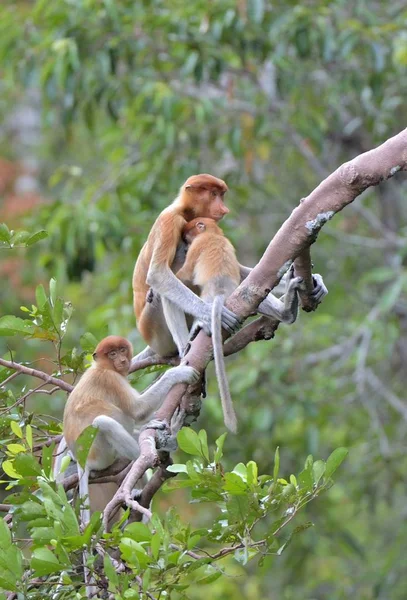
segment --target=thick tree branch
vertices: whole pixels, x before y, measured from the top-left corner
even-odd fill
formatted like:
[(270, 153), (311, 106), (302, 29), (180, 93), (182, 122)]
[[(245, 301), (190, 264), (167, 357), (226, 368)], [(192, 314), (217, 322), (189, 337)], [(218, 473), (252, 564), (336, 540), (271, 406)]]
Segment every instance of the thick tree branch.
[[(311, 265), (309, 247), (315, 241), (320, 230), (324, 224), (351, 202), (364, 190), (392, 177), (396, 172), (407, 169), (407, 129), (377, 148), (361, 155), (339, 167), (335, 172), (324, 180), (308, 197), (303, 199), (273, 238), (258, 264), (227, 301), (226, 305), (244, 320), (254, 312), (259, 304), (280, 280), (288, 264), (294, 260), (297, 274), (301, 274), (306, 281), (308, 292), (312, 290)], [(131, 490), (149, 467), (157, 466), (159, 459), (154, 442), (155, 431), (150, 429), (142, 432), (139, 439), (141, 454), (131, 468), (118, 493), (105, 510), (104, 519), (106, 527), (111, 514), (121, 502), (129, 500)], [(271, 339), (278, 326), (278, 322), (262, 317), (245, 327), (225, 345), (225, 354), (231, 354), (243, 348), (249, 343), (258, 339)], [(201, 331), (192, 343), (189, 352), (183, 359), (182, 364), (190, 365), (203, 372), (212, 357), (212, 340)], [(174, 412), (187, 388), (186, 384), (178, 384), (171, 390), (161, 408), (157, 412), (156, 417), (169, 423)], [(302, 301), (305, 309), (314, 310), (306, 291)]]

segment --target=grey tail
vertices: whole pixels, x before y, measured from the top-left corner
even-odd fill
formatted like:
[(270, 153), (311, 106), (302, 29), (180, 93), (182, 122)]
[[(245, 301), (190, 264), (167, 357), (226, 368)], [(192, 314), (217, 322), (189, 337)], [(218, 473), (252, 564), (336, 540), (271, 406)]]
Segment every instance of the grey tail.
[(232, 400), (228, 383), (225, 366), (223, 352), (223, 344), (221, 322), (221, 312), (224, 305), (224, 296), (219, 295), (214, 298), (212, 306), (212, 338), (214, 354), (215, 370), (219, 388), (224, 418), (224, 422), (227, 428), (233, 433), (237, 433), (237, 419)]

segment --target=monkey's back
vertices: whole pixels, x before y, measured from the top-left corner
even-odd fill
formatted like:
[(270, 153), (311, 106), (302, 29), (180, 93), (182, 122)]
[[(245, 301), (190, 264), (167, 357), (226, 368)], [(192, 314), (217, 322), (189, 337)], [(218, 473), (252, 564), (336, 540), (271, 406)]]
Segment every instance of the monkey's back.
[(222, 235), (215, 234), (211, 232), (205, 232), (195, 238), (190, 247), (188, 253), (195, 261), (194, 276), (193, 283), (201, 287), (202, 295), (212, 295), (212, 290), (208, 290), (208, 285), (212, 287), (216, 287), (215, 294), (222, 294), (229, 295), (240, 283), (240, 270), (234, 247), (228, 239)]
[(149, 269), (152, 264), (166, 264), (171, 266), (175, 257), (178, 243), (181, 237), (181, 232), (186, 221), (179, 212), (181, 208), (174, 203), (161, 212), (154, 223), (147, 240), (140, 252), (135, 265), (133, 275), (133, 285), (134, 311), (138, 320), (144, 308), (146, 301), (146, 297), (150, 287), (147, 283), (147, 278)]

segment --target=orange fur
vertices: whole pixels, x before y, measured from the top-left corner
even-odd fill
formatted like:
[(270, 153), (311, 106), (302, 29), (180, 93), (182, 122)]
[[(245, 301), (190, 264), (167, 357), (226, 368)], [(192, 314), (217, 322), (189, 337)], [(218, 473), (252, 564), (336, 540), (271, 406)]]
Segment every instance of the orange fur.
[(138, 328), (143, 338), (157, 352), (162, 355), (172, 354), (176, 349), (161, 310), (153, 308), (147, 302), (147, 296), (151, 286), (147, 282), (149, 272), (153, 269), (162, 273), (168, 270), (177, 271), (183, 262), (183, 257), (176, 259), (177, 248), (182, 244), (181, 233), (184, 226), (187, 222), (196, 217), (209, 217), (217, 221), (230, 211), (224, 204), (223, 196), (228, 189), (224, 181), (208, 174), (192, 175), (180, 189), (179, 194), (172, 204), (159, 215), (153, 226), (136, 262), (133, 275), (133, 302)]
[(177, 273), (177, 277), (183, 280), (188, 281), (201, 288), (201, 296), (206, 296), (205, 287), (216, 278), (227, 278), (230, 282), (230, 286), (236, 288), (240, 282), (240, 271), (234, 247), (214, 220), (207, 218), (196, 218), (185, 225), (182, 233), (183, 237), (190, 245), (184, 265)]

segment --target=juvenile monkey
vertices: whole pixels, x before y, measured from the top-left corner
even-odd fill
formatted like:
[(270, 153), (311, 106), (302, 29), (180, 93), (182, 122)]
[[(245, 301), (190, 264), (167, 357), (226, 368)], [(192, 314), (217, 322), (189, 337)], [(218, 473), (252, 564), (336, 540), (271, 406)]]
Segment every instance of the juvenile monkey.
[[(183, 264), (185, 257), (185, 244), (182, 240), (181, 233), (186, 223), (197, 217), (208, 217), (218, 222), (229, 211), (224, 202), (224, 196), (228, 189), (224, 181), (208, 174), (200, 174), (188, 178), (173, 203), (160, 214), (154, 224), (136, 262), (133, 277), (134, 308), (139, 332), (150, 346), (136, 358), (145, 358), (155, 353), (161, 356), (170, 356), (177, 353), (182, 356), (189, 337), (189, 331), (185, 314), (191, 315), (200, 321), (206, 333), (211, 334), (211, 306), (198, 297), (194, 292), (183, 284), (174, 274)], [(239, 321), (236, 315), (224, 306), (221, 311), (221, 323), (223, 328), (232, 333), (239, 327)], [(151, 287), (154, 293), (148, 294)]]
[[(221, 331), (220, 312), (224, 304), (225, 299), (231, 295), (241, 282), (240, 266), (237, 260), (234, 247), (214, 220), (207, 218), (197, 218), (186, 224), (183, 230), (183, 238), (189, 247), (184, 265), (176, 274), (183, 282), (199, 287), (201, 299), (212, 303), (212, 334), (215, 368), (220, 391), (225, 424), (232, 432), (236, 432), (237, 426), (237, 421), (227, 381), (222, 348), (223, 344)], [(295, 321), (298, 311), (298, 296), (297, 291), (301, 286), (303, 281), (301, 277), (293, 278), (292, 273), (290, 278), (287, 282), (287, 290), (283, 301), (274, 297), (270, 303), (266, 300), (265, 306), (266, 314), (271, 315), (281, 321), (291, 323)], [(263, 302), (259, 307), (260, 312)]]
[[(89, 470), (103, 470), (112, 464), (119, 457), (135, 460), (139, 455), (139, 448), (134, 432), (135, 428), (146, 422), (161, 405), (171, 388), (178, 383), (195, 383), (199, 378), (199, 373), (191, 367), (183, 366), (170, 369), (144, 393), (140, 394), (133, 389), (127, 380), (132, 356), (132, 347), (129, 341), (119, 336), (109, 336), (99, 343), (93, 355), (94, 363), (84, 374), (68, 398), (63, 417), (63, 434), (70, 452), (76, 458), (76, 442), (80, 434), (87, 426), (93, 425), (99, 429), (89, 453), (84, 473), (80, 473), (79, 491), (82, 498), (89, 494), (88, 485)], [(83, 520), (89, 520), (89, 511), (83, 511)]]

